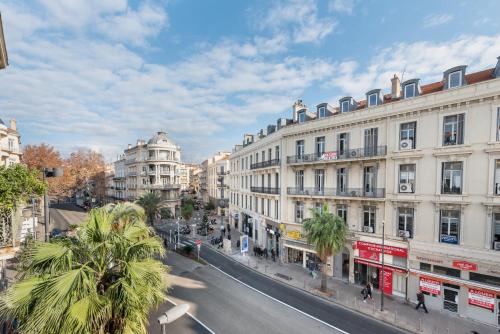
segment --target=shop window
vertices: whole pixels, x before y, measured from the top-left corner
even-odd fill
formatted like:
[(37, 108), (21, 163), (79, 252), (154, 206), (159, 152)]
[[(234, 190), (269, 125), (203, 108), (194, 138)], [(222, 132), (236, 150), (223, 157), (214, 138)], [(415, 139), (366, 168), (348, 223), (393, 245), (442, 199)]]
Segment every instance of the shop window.
[(440, 210), (440, 242), (445, 243), (454, 244), (458, 244), (459, 242), (460, 215), (460, 210)]
[(481, 274), (473, 272), (469, 272), (469, 279), (472, 281), (478, 282), (494, 286), (496, 286), (500, 287), (500, 277), (497, 277), (489, 275)]
[(420, 270), (424, 271), (431, 272), (431, 264), (422, 262), (420, 262)]
[(442, 162), (442, 185), (441, 194), (462, 194), (463, 164), (462, 162)]
[(464, 140), (464, 114), (460, 114), (458, 115), (452, 115), (444, 117), (443, 128), (443, 146), (456, 145), (460, 145), (464, 143), (463, 138)]
[(460, 278), (460, 271), (459, 269), (451, 268), (435, 265), (433, 267), (433, 272), (437, 274), (440, 274), (448, 276)]

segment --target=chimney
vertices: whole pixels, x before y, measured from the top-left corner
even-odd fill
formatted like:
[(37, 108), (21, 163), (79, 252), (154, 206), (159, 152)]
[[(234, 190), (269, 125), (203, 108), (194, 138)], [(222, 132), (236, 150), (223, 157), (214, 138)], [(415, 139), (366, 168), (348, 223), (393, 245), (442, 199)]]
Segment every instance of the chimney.
[(497, 62), (494, 72), (494, 77), (496, 78), (500, 78), (500, 56), (498, 57), (497, 58)]
[(298, 111), (301, 110), (306, 109), (307, 107), (300, 98), (293, 104), (293, 120), (297, 120)]
[(391, 80), (392, 87), (391, 90), (391, 97), (394, 101), (394, 99), (399, 99), (401, 95), (401, 83), (399, 78), (395, 73), (394, 76)]
[(17, 123), (15, 119), (11, 119), (13, 120), (10, 120), (10, 129), (15, 130), (13, 131), (17, 131)]
[(132, 145), (130, 144), (128, 144), (128, 149), (131, 149), (132, 147)]

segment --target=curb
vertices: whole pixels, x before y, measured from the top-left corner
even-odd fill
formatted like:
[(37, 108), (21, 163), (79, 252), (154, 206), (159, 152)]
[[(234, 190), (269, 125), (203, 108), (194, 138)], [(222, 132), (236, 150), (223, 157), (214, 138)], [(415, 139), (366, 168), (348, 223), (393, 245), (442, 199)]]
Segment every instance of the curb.
[[(397, 329), (403, 330), (412, 333), (417, 334), (424, 333), (421, 331), (419, 331), (412, 328), (406, 328), (406, 327), (387, 322), (383, 320), (366, 313), (360, 311), (335, 301), (313, 293), (309, 291), (295, 286), (291, 284), (268, 275), (261, 272), (241, 262), (236, 260), (230, 256), (221, 251), (214, 248), (209, 245), (204, 244), (212, 250), (220, 254), (228, 259), (245, 267), (262, 276), (273, 280), (279, 283), (283, 284), (296, 290), (310, 295), (323, 301), (331, 303), (346, 310), (352, 311), (358, 314), (371, 319), (379, 322), (385, 325), (391, 326)], [(207, 260), (203, 259), (206, 262), (210, 264)], [(199, 257), (202, 258), (202, 256)]]

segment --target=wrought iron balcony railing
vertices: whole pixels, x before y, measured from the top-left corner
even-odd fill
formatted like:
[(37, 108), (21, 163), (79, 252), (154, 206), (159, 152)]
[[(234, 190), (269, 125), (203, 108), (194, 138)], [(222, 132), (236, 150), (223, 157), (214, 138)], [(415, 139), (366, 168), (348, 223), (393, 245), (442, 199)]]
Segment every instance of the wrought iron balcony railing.
[(356, 197), (379, 198), (385, 198), (385, 188), (373, 188), (369, 189), (359, 188), (348, 188), (344, 189), (334, 188), (324, 188), (306, 187), (302, 188), (298, 187), (290, 187), (286, 189), (288, 195), (318, 196), (323, 196)]
[(251, 192), (261, 193), (270, 194), (279, 194), (280, 192), (280, 188), (278, 187), (255, 187), (253, 186), (250, 188)]
[(280, 164), (280, 159), (271, 159), (273, 160), (269, 160), (251, 164), (250, 167), (251, 170), (256, 169), (270, 167), (275, 166), (279, 166)]
[(316, 153), (290, 156), (287, 157), (287, 163), (290, 164), (302, 163), (317, 162), (324, 162), (340, 160), (357, 159), (364, 159), (376, 157), (383, 156), (387, 154), (387, 146), (380, 146), (376, 147), (369, 147), (365, 148), (349, 149), (342, 151), (325, 152), (320, 154)]

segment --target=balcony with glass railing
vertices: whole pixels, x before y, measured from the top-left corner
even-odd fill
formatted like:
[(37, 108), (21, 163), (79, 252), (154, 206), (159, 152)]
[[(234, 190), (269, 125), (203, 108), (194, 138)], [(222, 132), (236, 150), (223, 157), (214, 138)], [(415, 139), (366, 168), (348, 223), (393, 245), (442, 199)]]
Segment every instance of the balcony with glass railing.
[(308, 154), (302, 154), (290, 156), (287, 157), (287, 164), (299, 164), (319, 162), (325, 163), (326, 162), (334, 162), (340, 160), (342, 161), (347, 160), (354, 160), (371, 159), (381, 157), (387, 155), (387, 146), (379, 146), (373, 147), (352, 149), (348, 149), (341, 151), (325, 152), (320, 154), (316, 153)]
[(295, 187), (287, 187), (287, 195), (298, 196), (308, 196), (331, 197), (335, 196), (340, 197), (367, 198), (385, 198), (385, 188), (373, 188), (369, 189), (359, 188), (347, 188), (343, 189), (335, 188), (296, 187)]

